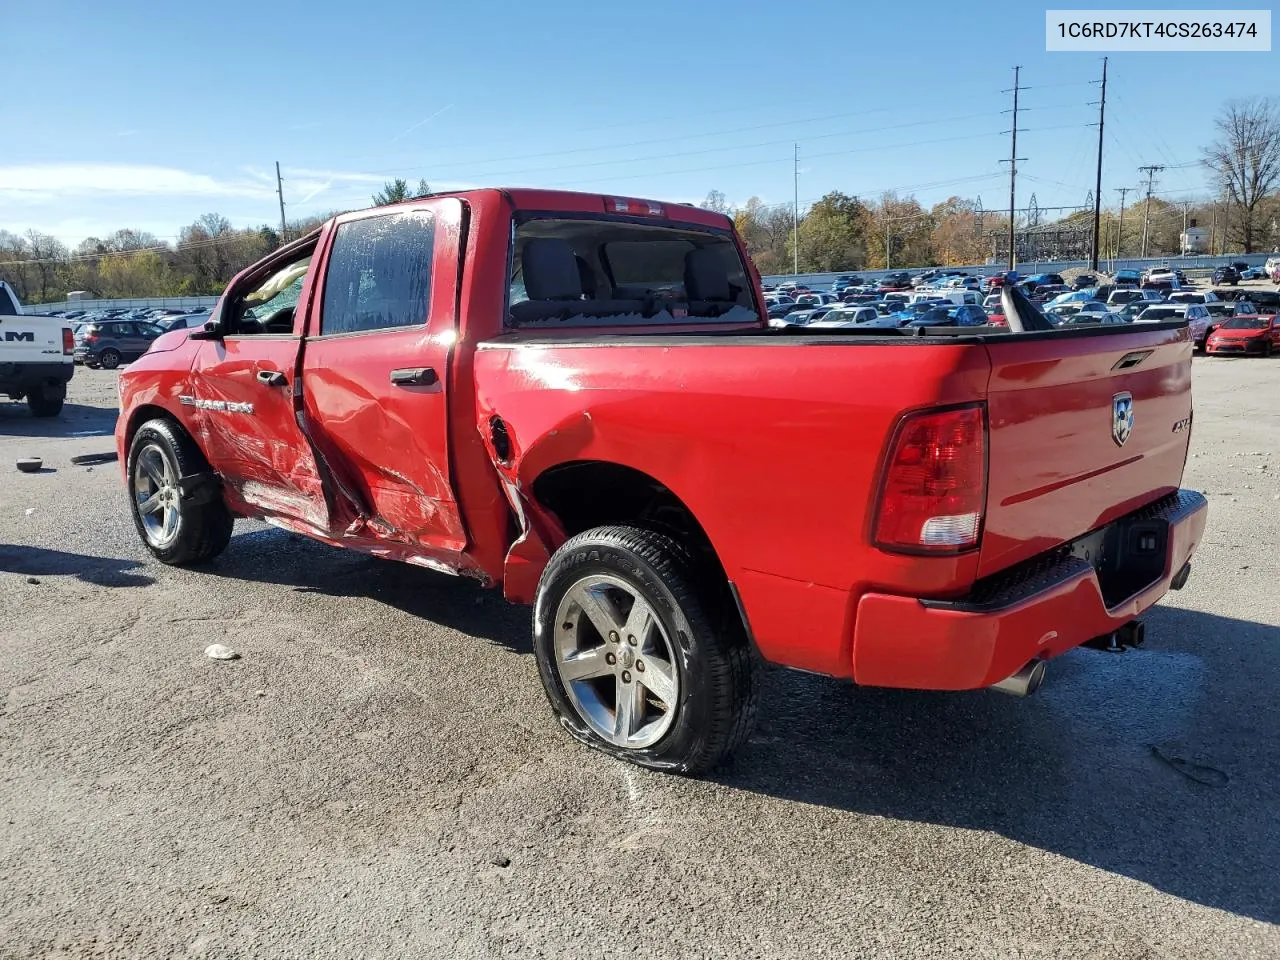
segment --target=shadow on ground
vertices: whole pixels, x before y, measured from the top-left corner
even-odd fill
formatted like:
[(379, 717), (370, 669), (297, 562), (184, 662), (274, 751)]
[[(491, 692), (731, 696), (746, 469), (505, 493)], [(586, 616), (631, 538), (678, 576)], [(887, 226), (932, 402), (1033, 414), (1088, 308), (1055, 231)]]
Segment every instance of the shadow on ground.
[[(89, 437), (110, 437), (114, 432), (117, 416), (117, 410), (66, 402), (58, 417), (40, 418), (32, 416), (25, 403), (8, 402), (0, 397), (0, 436), (20, 436), (24, 437), (69, 439)], [(108, 448), (114, 449), (113, 442)]]
[(940, 694), (855, 688), (781, 670), (768, 683), (757, 736), (717, 780), (727, 786), (846, 811), (988, 831), (1128, 877), (1187, 900), (1272, 923), (1280, 922), (1280, 718), (1273, 691), (1280, 680), (1280, 628), (1163, 606), (1150, 614), (1147, 648), (1116, 655), (1081, 649), (1052, 662), (1043, 690), (1025, 701), (987, 692)]
[(85, 582), (108, 587), (127, 587), (146, 586), (155, 582), (151, 576), (130, 572), (143, 566), (138, 561), (73, 553), (38, 547), (0, 543), (0, 574), (4, 572), (36, 577), (71, 575)]
[[(1146, 648), (1117, 655), (1082, 649), (1053, 661), (1043, 690), (1023, 701), (986, 691), (956, 694), (877, 690), (782, 670), (770, 672), (756, 735), (714, 779), (726, 787), (857, 813), (987, 831), (1140, 881), (1184, 899), (1272, 923), (1280, 922), (1280, 721), (1274, 690), (1280, 681), (1280, 628), (1165, 606), (1151, 612)], [(274, 529), (238, 535), (229, 550), (205, 570), (224, 577), (272, 582), (330, 596), (375, 598), (405, 612), (528, 654), (529, 613), (470, 582), (323, 546)]]
[(296, 590), (336, 597), (370, 597), (410, 614), (505, 647), (519, 654), (531, 654), (529, 609), (508, 604), (496, 590), (482, 588), (473, 581), (333, 547), (273, 528), (238, 534), (225, 553), (200, 570), (224, 577), (282, 584)]

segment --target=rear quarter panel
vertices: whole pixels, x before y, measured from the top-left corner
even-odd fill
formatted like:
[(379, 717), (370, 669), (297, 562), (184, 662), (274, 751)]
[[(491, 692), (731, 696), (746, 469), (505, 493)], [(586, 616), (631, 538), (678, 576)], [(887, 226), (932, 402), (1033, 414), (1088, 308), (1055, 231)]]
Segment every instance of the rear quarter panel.
[[(685, 503), (706, 531), (729, 577), (738, 586), (760, 649), (771, 659), (826, 673), (849, 673), (848, 640), (832, 647), (832, 638), (849, 636), (852, 595), (869, 588), (936, 596), (955, 592), (972, 582), (978, 557), (925, 558), (892, 556), (868, 546), (881, 455), (894, 425), (905, 409), (981, 399), (990, 369), (982, 346), (899, 341), (891, 346), (824, 338), (763, 343), (760, 338), (601, 337), (585, 344), (510, 337), (483, 345), (475, 355), (478, 427), (485, 435), (490, 416), (502, 417), (513, 445), (509, 463), (498, 467), (513, 488), (529, 499), (534, 481), (549, 468), (571, 461), (598, 460), (630, 466), (660, 481)], [(795, 625), (822, 622), (811, 643)]]

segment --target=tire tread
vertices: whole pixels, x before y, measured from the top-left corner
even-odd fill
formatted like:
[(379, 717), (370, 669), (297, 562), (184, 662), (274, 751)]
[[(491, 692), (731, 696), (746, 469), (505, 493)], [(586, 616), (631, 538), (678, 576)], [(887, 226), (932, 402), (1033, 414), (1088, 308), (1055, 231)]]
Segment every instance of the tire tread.
[[(544, 572), (539, 589), (539, 604), (545, 587), (567, 567), (586, 562), (601, 548), (622, 549), (651, 569), (671, 594), (691, 626), (696, 627), (703, 675), (700, 693), (708, 701), (705, 722), (683, 755), (656, 760), (589, 738), (587, 742), (619, 758), (655, 768), (695, 775), (716, 767), (748, 739), (755, 723), (761, 696), (761, 662), (749, 643), (727, 588), (722, 573), (700, 560), (682, 543), (663, 531), (643, 527), (618, 525), (594, 528), (572, 537), (561, 546)], [(569, 727), (580, 740), (584, 737)]]

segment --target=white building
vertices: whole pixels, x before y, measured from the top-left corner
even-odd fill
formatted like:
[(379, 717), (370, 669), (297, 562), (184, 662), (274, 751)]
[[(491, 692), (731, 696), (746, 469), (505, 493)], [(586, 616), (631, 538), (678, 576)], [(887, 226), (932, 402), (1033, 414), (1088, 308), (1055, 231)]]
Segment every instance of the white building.
[(1179, 236), (1182, 254), (1192, 254), (1203, 253), (1208, 250), (1209, 235), (1207, 229), (1194, 225), (1194, 222)]

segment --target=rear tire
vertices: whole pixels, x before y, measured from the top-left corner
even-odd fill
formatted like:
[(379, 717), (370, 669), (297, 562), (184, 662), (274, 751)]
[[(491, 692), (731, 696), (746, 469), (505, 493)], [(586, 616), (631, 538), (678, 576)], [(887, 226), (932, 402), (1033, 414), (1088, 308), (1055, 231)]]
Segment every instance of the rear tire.
[(177, 483), (182, 479), (210, 471), (210, 467), (196, 444), (179, 426), (167, 419), (153, 419), (139, 427), (130, 445), (126, 468), (126, 477), (132, 515), (140, 537), (152, 554), (163, 563), (179, 566), (204, 562), (220, 554), (229, 543), (233, 527), (233, 518), (220, 495), (204, 503), (182, 496)]
[(120, 353), (116, 349), (108, 348), (102, 351), (99, 356), (98, 362), (101, 367), (108, 370), (116, 369), (120, 364), (122, 358)]
[(1261, 356), (1265, 358), (1271, 357), (1273, 352), (1273, 344), (1269, 340), (1263, 343), (1261, 351)]
[(64, 404), (66, 393), (66, 384), (59, 382), (47, 382), (34, 387), (28, 394), (26, 400), (28, 406), (33, 416), (40, 418), (51, 418), (60, 414)]
[(663, 533), (627, 526), (596, 527), (570, 539), (556, 551), (540, 580), (534, 611), (534, 649), (546, 694), (557, 717), (572, 736), (593, 748), (644, 767), (687, 774), (701, 773), (720, 763), (750, 735), (759, 701), (761, 668), (723, 583), (701, 568), (682, 545)]

